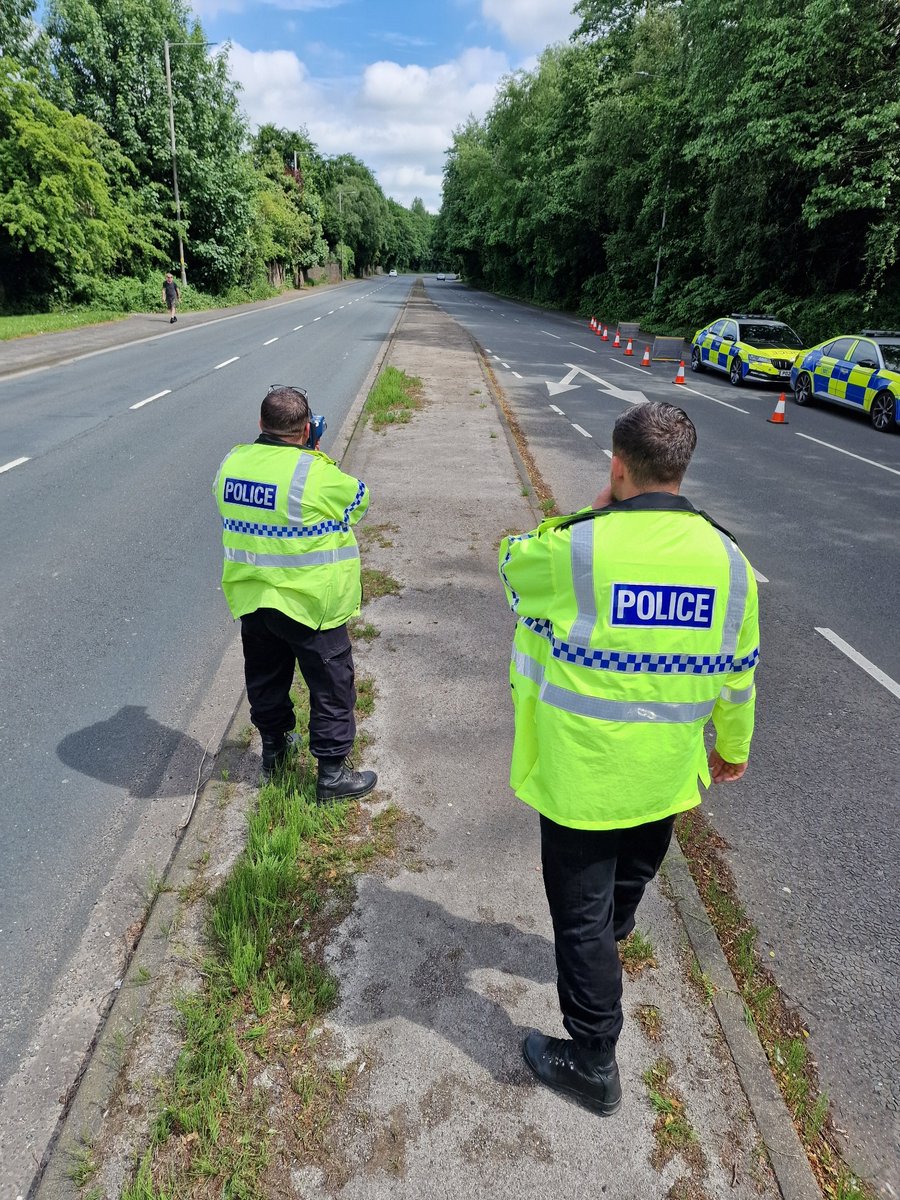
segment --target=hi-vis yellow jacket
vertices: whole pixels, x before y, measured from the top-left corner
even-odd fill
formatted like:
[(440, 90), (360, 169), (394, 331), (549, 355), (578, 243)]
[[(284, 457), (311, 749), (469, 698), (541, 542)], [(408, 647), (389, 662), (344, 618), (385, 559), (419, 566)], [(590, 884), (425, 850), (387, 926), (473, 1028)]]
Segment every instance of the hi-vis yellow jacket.
[(515, 715), (515, 735), (510, 782), (518, 797), (558, 824), (581, 829), (625, 828), (663, 818), (699, 804), (698, 778), (710, 784), (702, 731), (711, 716), (717, 732), (717, 750), (727, 762), (746, 762), (753, 730), (755, 699), (754, 675), (758, 657), (758, 598), (753, 570), (733, 540), (681, 496), (653, 492), (597, 510), (548, 519), (532, 532), (502, 540), (499, 568), (517, 624), (510, 673)]
[(359, 611), (361, 596), (359, 550), (351, 528), (367, 511), (370, 495), (362, 482), (342, 472), (326, 454), (266, 439), (257, 443), (235, 447), (220, 466), (213, 488), (222, 518), (224, 554), (222, 588), (234, 618), (262, 608), (273, 608), (316, 630), (338, 627)]

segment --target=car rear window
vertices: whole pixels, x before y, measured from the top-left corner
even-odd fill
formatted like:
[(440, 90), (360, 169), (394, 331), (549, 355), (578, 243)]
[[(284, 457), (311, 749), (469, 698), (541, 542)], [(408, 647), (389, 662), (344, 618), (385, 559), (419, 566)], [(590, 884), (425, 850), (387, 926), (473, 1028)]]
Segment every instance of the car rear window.
[(803, 348), (803, 343), (797, 334), (789, 327), (783, 324), (764, 324), (742, 323), (740, 329), (740, 340), (754, 346), (776, 348)]
[(900, 341), (892, 342), (878, 342), (887, 369), (900, 372)]

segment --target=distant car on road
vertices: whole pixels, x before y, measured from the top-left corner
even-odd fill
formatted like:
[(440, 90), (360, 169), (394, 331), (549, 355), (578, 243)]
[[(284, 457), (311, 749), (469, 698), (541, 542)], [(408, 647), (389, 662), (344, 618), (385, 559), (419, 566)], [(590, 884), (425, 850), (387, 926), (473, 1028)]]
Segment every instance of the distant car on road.
[(726, 373), (732, 386), (740, 386), (746, 378), (762, 382), (786, 382), (796, 359), (803, 351), (803, 342), (794, 330), (774, 316), (732, 313), (729, 317), (716, 320), (698, 331), (692, 340), (691, 368), (696, 374), (708, 368)]
[(439, 273), (436, 277), (437, 281), (445, 281), (446, 277), (447, 276), (443, 273)]
[(389, 272), (389, 277), (397, 277), (398, 273), (396, 269), (391, 269)]
[(900, 426), (900, 331), (863, 330), (861, 334), (833, 338), (810, 349), (798, 360), (791, 372), (791, 382), (796, 403), (803, 406), (820, 399), (868, 413), (874, 428), (880, 432), (887, 432)]

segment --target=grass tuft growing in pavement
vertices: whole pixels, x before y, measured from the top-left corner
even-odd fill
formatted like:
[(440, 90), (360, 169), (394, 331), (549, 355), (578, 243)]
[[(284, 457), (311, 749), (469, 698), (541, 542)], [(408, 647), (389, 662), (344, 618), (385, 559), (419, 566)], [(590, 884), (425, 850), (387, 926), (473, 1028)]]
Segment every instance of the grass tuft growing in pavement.
[(658, 967), (651, 941), (635, 928), (630, 935), (619, 944), (619, 952), (623, 967), (630, 977), (637, 977), (648, 967)]
[(875, 1191), (856, 1177), (842, 1160), (826, 1095), (820, 1091), (817, 1072), (809, 1054), (808, 1032), (799, 1016), (786, 1005), (771, 971), (764, 963), (757, 944), (758, 932), (737, 896), (737, 887), (724, 855), (728, 847), (697, 809), (679, 815), (677, 828), (679, 841), (739, 988), (748, 1021), (754, 1025), (826, 1200), (875, 1200)]
[(656, 1145), (650, 1160), (655, 1169), (662, 1170), (676, 1155), (680, 1155), (697, 1175), (703, 1172), (705, 1164), (694, 1130), (686, 1114), (683, 1100), (678, 1090), (672, 1083), (673, 1066), (671, 1060), (662, 1056), (644, 1074), (643, 1078), (648, 1090), (650, 1102), (656, 1114), (653, 1129)]
[[(208, 953), (202, 964), (202, 987), (177, 999), (183, 1043), (172, 1078), (162, 1082), (149, 1145), (122, 1200), (168, 1200), (187, 1195), (246, 1198), (285, 1194), (284, 1162), (301, 1162), (323, 1144), (338, 1104), (346, 1094), (359, 1064), (339, 1069), (329, 1065), (320, 1019), (338, 1000), (338, 984), (319, 956), (329, 930), (347, 911), (352, 900), (354, 874), (378, 855), (392, 853), (398, 812), (390, 806), (373, 819), (357, 804), (316, 804), (315, 771), (306, 743), (308, 695), (300, 684), (294, 694), (298, 715), (299, 749), (281, 771), (260, 789), (255, 807), (248, 815), (247, 845), (222, 885), (208, 898)], [(368, 712), (375, 703), (374, 683), (360, 680)], [(283, 1084), (280, 1103), (273, 1105), (275, 1079)]]
[(376, 568), (362, 567), (361, 572), (363, 603), (388, 595), (398, 595), (400, 591), (400, 583), (387, 572)]
[(364, 411), (370, 417), (373, 429), (380, 431), (389, 425), (400, 423), (408, 423), (414, 411), (422, 407), (422, 379), (410, 376), (393, 366), (386, 366), (377, 378), (366, 401)]

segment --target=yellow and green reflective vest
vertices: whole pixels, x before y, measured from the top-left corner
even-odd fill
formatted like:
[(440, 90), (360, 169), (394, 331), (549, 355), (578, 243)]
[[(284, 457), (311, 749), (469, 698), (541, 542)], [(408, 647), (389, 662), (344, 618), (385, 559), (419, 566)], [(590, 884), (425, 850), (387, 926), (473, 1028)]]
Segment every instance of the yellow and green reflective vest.
[(757, 587), (752, 568), (731, 537), (680, 496), (653, 492), (597, 510), (546, 520), (532, 533), (504, 538), (500, 548), (500, 571), (510, 606), (517, 619), (510, 675), (515, 713), (515, 733), (510, 782), (518, 797), (558, 824), (587, 829), (625, 828), (663, 818), (699, 804), (698, 778), (710, 784), (702, 731), (711, 716), (717, 731), (717, 750), (727, 762), (746, 762), (753, 730), (755, 701), (754, 674), (759, 655)]
[(314, 629), (329, 629), (341, 625), (360, 610), (361, 594), (359, 550), (351, 528), (367, 511), (370, 495), (362, 482), (342, 472), (324, 453), (269, 441), (236, 446), (221, 464), (213, 488), (222, 518), (224, 555), (222, 588), (234, 619), (261, 608), (273, 608)]

